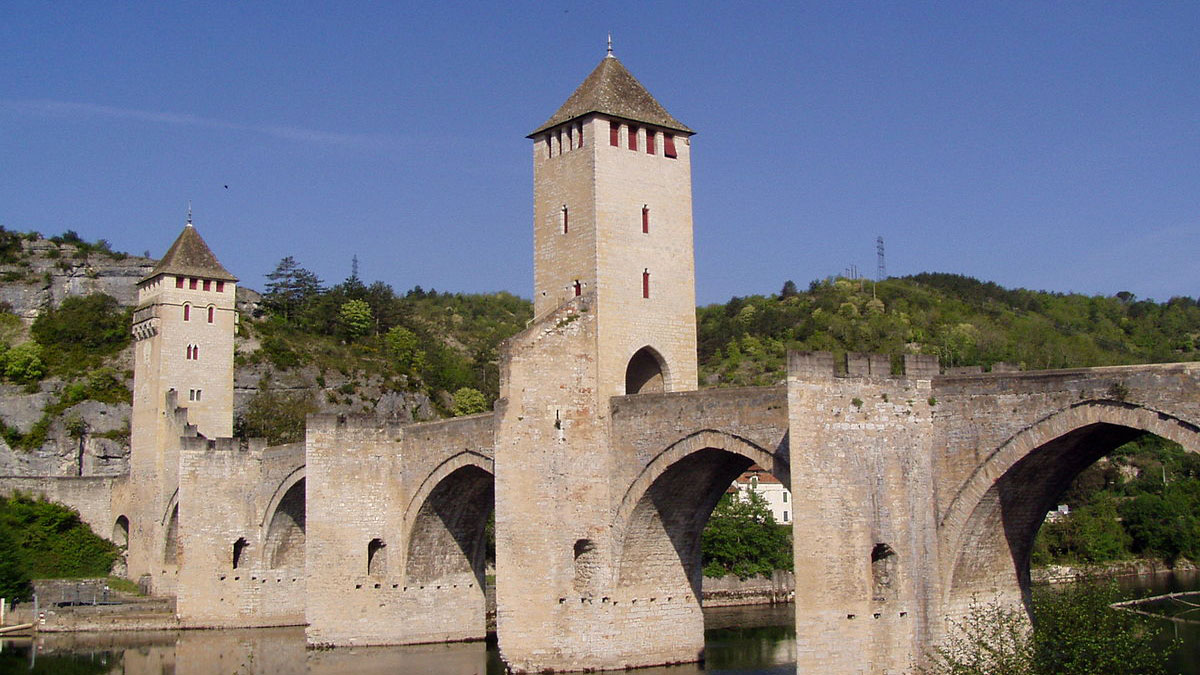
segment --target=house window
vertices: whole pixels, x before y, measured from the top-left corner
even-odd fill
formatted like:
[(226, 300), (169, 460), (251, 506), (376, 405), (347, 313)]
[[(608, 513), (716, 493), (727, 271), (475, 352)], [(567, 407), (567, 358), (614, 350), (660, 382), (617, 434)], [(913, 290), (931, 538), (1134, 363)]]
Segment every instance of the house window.
[(648, 205), (643, 205), (642, 210), (642, 233), (649, 233), (649, 210)]
[(176, 277), (175, 281), (176, 281), (175, 287), (181, 289), (183, 288), (184, 284), (184, 278), (182, 277)]
[(638, 148), (638, 127), (630, 124), (628, 134), (628, 149), (636, 151)]
[(190, 305), (184, 303), (183, 308), (183, 321), (190, 321)]
[(569, 226), (569, 212), (568, 207), (564, 204), (561, 208), (561, 230), (562, 234), (567, 234)]
[(619, 138), (620, 124), (614, 121), (610, 121), (610, 146), (619, 146)]
[(210, 305), (207, 309), (207, 323), (214, 323), (215, 311), (215, 307)]
[(573, 286), (574, 296), (578, 297), (582, 295), (581, 294), (582, 289), (581, 284), (579, 280), (575, 280)]
[(196, 290), (198, 285), (198, 282), (196, 278), (190, 278), (189, 281), (189, 289), (192, 290)]
[(642, 298), (650, 298), (650, 274), (647, 269), (644, 269), (642, 277)]
[(782, 501), (787, 504), (789, 497), (789, 493), (785, 490), (782, 494)]
[(224, 291), (224, 281), (217, 281), (216, 284), (216, 292), (219, 293), (223, 293)]
[(646, 147), (647, 153), (652, 155), (656, 153), (656, 132), (652, 129), (647, 128), (646, 133)]
[(664, 156), (671, 158), (676, 158), (677, 154), (674, 142), (674, 136), (669, 133), (664, 133)]
[(789, 512), (785, 510), (784, 512), (783, 510), (783, 515), (782, 522), (784, 523), (788, 523), (789, 521)]

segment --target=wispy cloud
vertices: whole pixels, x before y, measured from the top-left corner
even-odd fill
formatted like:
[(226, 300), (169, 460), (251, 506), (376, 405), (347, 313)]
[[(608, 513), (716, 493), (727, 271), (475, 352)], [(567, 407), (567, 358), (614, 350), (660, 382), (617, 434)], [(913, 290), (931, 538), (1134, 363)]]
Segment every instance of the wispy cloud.
[(35, 99), (31, 100), (2, 100), (0, 105), (27, 114), (68, 118), (103, 117), (160, 124), (257, 133), (291, 141), (329, 145), (361, 147), (372, 147), (392, 142), (390, 138), (380, 135), (340, 133), (289, 126), (248, 124), (233, 122), (190, 114), (141, 110), (86, 103)]

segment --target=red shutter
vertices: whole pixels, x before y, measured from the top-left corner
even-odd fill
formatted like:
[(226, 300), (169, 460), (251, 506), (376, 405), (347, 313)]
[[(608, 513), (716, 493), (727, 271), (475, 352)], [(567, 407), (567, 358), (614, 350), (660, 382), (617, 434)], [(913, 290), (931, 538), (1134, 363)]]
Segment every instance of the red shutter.
[(192, 290), (196, 290), (197, 288), (197, 279), (193, 278), (189, 278), (189, 289)]
[(638, 149), (638, 127), (633, 125), (629, 125), (628, 148), (635, 151)]
[(216, 288), (216, 292), (221, 293), (225, 292), (224, 291), (224, 282), (222, 281), (217, 281)]
[(671, 158), (676, 158), (677, 154), (674, 143), (674, 135), (665, 132), (664, 137), (664, 156)]
[(643, 298), (650, 298), (650, 275), (647, 269), (646, 271), (643, 272), (642, 279), (642, 288)]
[(576, 297), (581, 296), (581, 284), (577, 279), (574, 283), (574, 294)]
[(649, 233), (649, 210), (647, 206), (643, 206), (642, 213), (642, 233)]
[(183, 321), (190, 321), (190, 305), (185, 304), (183, 307)]
[(619, 136), (620, 124), (614, 121), (610, 121), (610, 146), (619, 146)]
[(209, 324), (214, 322), (215, 311), (214, 307), (210, 306), (208, 308), (208, 313), (207, 320)]
[(204, 280), (202, 286), (204, 291), (210, 291), (211, 287), (211, 281), (209, 280)]
[(655, 154), (656, 150), (655, 140), (656, 132), (653, 130), (648, 128), (646, 131), (646, 138), (647, 154)]
[(175, 287), (180, 289), (183, 288), (184, 284), (184, 278), (182, 277), (176, 277), (176, 283)]

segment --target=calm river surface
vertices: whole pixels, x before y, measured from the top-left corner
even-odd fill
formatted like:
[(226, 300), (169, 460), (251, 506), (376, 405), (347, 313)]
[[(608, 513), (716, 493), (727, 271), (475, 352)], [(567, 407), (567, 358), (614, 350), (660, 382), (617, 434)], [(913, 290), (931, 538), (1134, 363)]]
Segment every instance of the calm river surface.
[[(302, 629), (281, 629), (141, 633), (46, 634), (34, 640), (0, 640), (0, 675), (40, 673), (63, 675), (115, 674), (136, 675), (235, 675), (384, 675), (497, 675), (504, 673), (494, 643), (306, 650)], [(699, 673), (754, 675), (793, 675), (795, 655), (792, 606), (706, 609), (706, 663), (639, 670), (638, 675), (693, 675)], [(1171, 649), (1173, 639), (1182, 643), (1174, 652), (1170, 673), (1200, 673), (1200, 624), (1163, 621), (1160, 638), (1163, 649)], [(1120, 581), (1131, 596), (1200, 589), (1200, 572), (1127, 578)]]

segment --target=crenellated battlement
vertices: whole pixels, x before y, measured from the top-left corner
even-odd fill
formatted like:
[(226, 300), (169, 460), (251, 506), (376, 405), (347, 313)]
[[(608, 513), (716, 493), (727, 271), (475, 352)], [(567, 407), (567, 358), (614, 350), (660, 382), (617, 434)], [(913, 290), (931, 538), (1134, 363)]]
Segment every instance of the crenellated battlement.
[(805, 352), (793, 351), (788, 353), (788, 374), (790, 379), (823, 380), (839, 377), (881, 379), (929, 379), (940, 374), (940, 363), (936, 356), (907, 354), (897, 365), (891, 355), (874, 353), (847, 353), (843, 359), (838, 359), (830, 352)]

